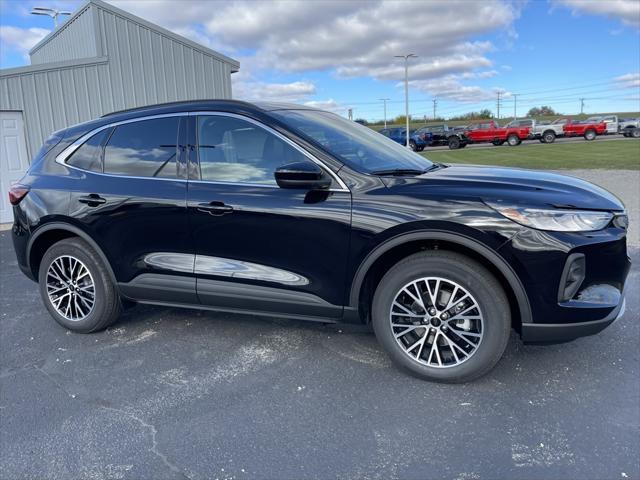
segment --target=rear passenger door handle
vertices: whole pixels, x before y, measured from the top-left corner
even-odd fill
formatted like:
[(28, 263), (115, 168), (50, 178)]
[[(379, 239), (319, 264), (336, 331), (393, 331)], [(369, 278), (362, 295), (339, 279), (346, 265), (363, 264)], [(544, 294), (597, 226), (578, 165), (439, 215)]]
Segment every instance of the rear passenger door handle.
[(90, 194), (90, 195), (79, 197), (77, 200), (81, 203), (83, 203), (93, 207), (106, 203), (108, 201), (104, 198), (103, 198), (96, 194)]
[(222, 215), (233, 212), (233, 207), (226, 205), (222, 202), (217, 201), (213, 201), (208, 203), (202, 203), (198, 204), (197, 209), (198, 211), (211, 214), (212, 215)]

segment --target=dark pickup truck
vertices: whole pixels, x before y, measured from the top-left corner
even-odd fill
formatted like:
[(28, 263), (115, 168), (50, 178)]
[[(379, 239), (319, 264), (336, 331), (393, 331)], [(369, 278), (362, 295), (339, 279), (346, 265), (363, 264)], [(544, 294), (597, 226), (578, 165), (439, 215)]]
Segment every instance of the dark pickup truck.
[(426, 142), (427, 146), (449, 146), (450, 149), (465, 148), (470, 142), (463, 130), (448, 127), (446, 124), (440, 124), (438, 125), (429, 125), (419, 129), (414, 133)]

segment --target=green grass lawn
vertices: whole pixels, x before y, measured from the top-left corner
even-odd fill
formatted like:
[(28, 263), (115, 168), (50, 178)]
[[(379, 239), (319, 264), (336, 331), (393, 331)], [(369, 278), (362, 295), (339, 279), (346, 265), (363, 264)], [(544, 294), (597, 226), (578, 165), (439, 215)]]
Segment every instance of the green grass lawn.
[(421, 153), (434, 162), (491, 165), (543, 169), (627, 169), (640, 170), (640, 141), (635, 140), (619, 141), (600, 139), (593, 142), (582, 141), (575, 143), (538, 144), (522, 145), (514, 147), (504, 146), (479, 149), (468, 148), (457, 150), (430, 151), (427, 149)]

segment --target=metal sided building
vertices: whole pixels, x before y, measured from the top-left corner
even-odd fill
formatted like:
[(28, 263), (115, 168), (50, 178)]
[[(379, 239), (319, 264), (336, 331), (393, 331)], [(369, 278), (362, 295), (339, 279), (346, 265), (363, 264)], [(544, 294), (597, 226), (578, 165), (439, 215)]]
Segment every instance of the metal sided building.
[(43, 142), (52, 132), (117, 110), (172, 101), (198, 99), (231, 99), (231, 73), (239, 71), (239, 62), (104, 2), (100, 0), (89, 0), (66, 21), (30, 50), (30, 66), (0, 70), (0, 223), (13, 220), (6, 193), (10, 184), (22, 177), (31, 159)]

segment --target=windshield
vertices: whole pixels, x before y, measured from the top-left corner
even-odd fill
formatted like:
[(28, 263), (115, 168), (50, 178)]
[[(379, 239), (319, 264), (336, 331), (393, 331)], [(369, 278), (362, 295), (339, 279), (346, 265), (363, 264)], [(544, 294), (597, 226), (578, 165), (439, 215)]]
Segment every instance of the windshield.
[(356, 170), (365, 173), (369, 173), (396, 170), (413, 170), (426, 171), (432, 167), (433, 163), (420, 155), (369, 128), (331, 113), (314, 110), (277, 110), (269, 113), (296, 131), (320, 144), (346, 164)]

